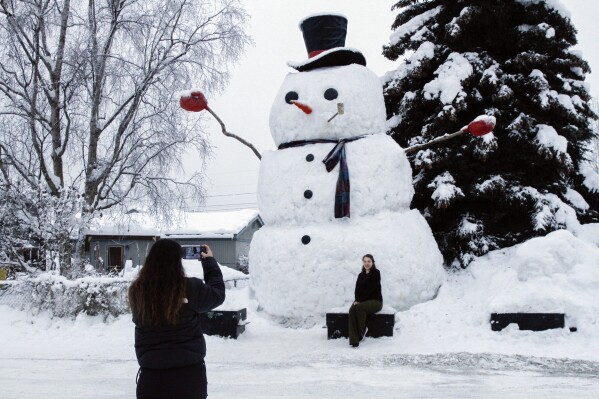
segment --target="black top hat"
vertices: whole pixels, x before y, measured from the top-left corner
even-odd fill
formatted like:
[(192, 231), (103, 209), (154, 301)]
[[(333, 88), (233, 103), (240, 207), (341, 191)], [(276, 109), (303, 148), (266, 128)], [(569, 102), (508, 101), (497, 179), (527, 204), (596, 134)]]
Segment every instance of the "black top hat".
[(297, 62), (288, 62), (289, 66), (301, 72), (323, 67), (340, 66), (355, 64), (366, 66), (366, 60), (362, 53), (358, 50), (345, 47), (345, 41), (347, 30), (347, 18), (338, 14), (320, 14), (307, 17), (300, 22), (299, 26), (302, 31), (309, 58), (308, 60)]

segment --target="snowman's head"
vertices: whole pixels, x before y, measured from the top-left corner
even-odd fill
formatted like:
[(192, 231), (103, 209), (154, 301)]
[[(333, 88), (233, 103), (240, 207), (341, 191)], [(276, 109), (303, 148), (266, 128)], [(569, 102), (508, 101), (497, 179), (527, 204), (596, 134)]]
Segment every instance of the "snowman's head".
[[(291, 73), (287, 75), (276, 97), (270, 113), (270, 127), (272, 136), (277, 146), (290, 141), (324, 139), (342, 139), (368, 134), (386, 133), (386, 114), (381, 81), (373, 72), (361, 65), (352, 64), (346, 66), (319, 68), (305, 72)], [(343, 103), (344, 113), (328, 121), (338, 110), (338, 103)]]

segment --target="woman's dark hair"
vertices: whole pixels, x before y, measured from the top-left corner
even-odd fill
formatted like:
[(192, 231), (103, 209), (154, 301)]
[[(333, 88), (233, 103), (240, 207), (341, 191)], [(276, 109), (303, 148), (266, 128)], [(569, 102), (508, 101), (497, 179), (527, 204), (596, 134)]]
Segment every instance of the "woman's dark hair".
[(168, 325), (175, 325), (185, 297), (185, 273), (182, 265), (180, 244), (170, 239), (160, 239), (152, 246), (138, 276), (130, 286), (128, 294), (131, 310), (142, 326), (153, 327)]
[[(363, 258), (368, 258), (372, 260), (373, 265), (371, 269), (372, 270), (376, 270), (376, 266), (375, 261), (373, 255), (369, 254), (365, 254), (362, 258), (363, 261), (365, 259)], [(363, 265), (362, 268), (362, 272), (365, 273), (367, 273)]]

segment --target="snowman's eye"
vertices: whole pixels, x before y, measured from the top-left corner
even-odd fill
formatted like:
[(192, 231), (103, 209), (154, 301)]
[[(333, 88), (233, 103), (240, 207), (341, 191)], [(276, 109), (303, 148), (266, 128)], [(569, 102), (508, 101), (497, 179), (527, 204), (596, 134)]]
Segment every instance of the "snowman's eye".
[(331, 101), (337, 98), (338, 96), (338, 91), (333, 88), (328, 88), (324, 93), (324, 98), (330, 101)]
[(285, 97), (285, 102), (289, 104), (291, 104), (291, 101), (298, 100), (299, 98), (299, 96), (297, 92), (291, 91), (287, 93)]

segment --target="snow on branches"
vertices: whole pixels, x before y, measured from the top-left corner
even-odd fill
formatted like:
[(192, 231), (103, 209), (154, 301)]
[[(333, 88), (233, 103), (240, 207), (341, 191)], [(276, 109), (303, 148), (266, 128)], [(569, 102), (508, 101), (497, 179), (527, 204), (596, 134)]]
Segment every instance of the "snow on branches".
[(428, 185), (429, 189), (433, 189), (431, 196), (434, 202), (436, 208), (446, 208), (458, 199), (464, 197), (463, 191), (455, 185), (456, 182), (449, 172), (445, 172), (438, 176)]

